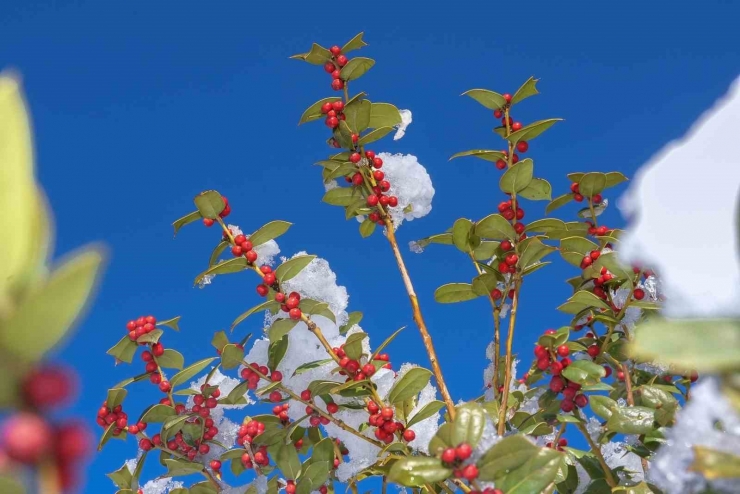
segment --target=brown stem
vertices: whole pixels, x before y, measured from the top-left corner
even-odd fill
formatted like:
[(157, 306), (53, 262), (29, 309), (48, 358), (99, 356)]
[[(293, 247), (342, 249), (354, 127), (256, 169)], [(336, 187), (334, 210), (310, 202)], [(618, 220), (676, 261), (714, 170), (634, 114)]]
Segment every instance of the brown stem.
[[(617, 486), (617, 483), (614, 478), (611, 470), (608, 466), (598, 445), (595, 444), (583, 422), (581, 421), (576, 423), (577, 428), (581, 431), (588, 443), (593, 453), (597, 458), (605, 474), (605, 479), (609, 486), (613, 488)], [(581, 418), (580, 413), (577, 409), (573, 412), (580, 420)]]
[(512, 377), (511, 372), (515, 323), (517, 314), (520, 284), (520, 280), (516, 279), (514, 285), (514, 295), (512, 303), (508, 333), (505, 360), (505, 371), (504, 386), (499, 413), (498, 433), (501, 437), (505, 432), (506, 418), (510, 385)]
[(445, 403), (451, 420), (454, 421), (455, 413), (454, 404), (447, 388), (432, 340), (424, 321), (415, 291), (403, 259), (395, 236), (394, 226), (390, 218), (386, 216), (385, 221), (387, 229), (387, 237), (392, 249), (408, 295), (411, 303), (413, 314), (413, 318), (421, 334), (423, 342), (431, 364), (434, 375), (442, 397)]
[[(498, 390), (500, 345), (500, 310), (496, 305), (495, 301), (489, 294), (487, 297), (491, 305), (494, 324), (494, 352), (493, 359), (494, 371), (491, 385), (492, 385), (494, 398), (498, 396)], [(483, 272), (475, 258), (473, 252), (469, 250), (469, 255), (479, 275), (483, 275)]]
[(62, 491), (59, 480), (59, 474), (57, 466), (53, 460), (46, 460), (39, 466), (38, 477), (38, 482), (40, 490), (43, 494), (61, 494)]
[(625, 379), (626, 390), (627, 396), (627, 401), (630, 406), (634, 406), (635, 405), (633, 393), (632, 388), (631, 378), (628, 367), (626, 363), (621, 365), (622, 369)]

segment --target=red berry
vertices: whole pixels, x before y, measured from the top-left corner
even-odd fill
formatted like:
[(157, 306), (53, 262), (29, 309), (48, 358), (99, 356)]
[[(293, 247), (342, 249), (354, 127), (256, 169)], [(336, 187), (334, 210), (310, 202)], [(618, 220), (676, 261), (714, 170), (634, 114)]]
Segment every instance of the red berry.
[(557, 352), (559, 356), (563, 357), (567, 357), (569, 355), (570, 351), (567, 345), (562, 345), (557, 348)]
[(558, 393), (562, 391), (565, 387), (565, 384), (561, 376), (553, 376), (549, 384), (549, 387), (553, 392)]
[(282, 400), (282, 396), (280, 392), (278, 391), (274, 391), (270, 393), (269, 397), (270, 401), (274, 402), (278, 402)]
[(389, 196), (388, 199), (388, 206), (393, 207), (399, 206), (398, 205), (398, 198), (395, 196)]
[(599, 204), (601, 203), (603, 199), (601, 194), (595, 194), (592, 198), (592, 202), (595, 204)]
[(301, 309), (296, 307), (297, 308), (294, 308), (290, 309), (289, 314), (290, 318), (294, 320), (300, 320), (302, 315), (302, 313)]
[(587, 352), (593, 359), (601, 353), (600, 347), (597, 345), (592, 345), (588, 347)]
[(253, 263), (257, 260), (258, 256), (256, 252), (254, 250), (250, 250), (246, 252), (245, 256), (249, 263)]
[(393, 409), (389, 407), (386, 407), (381, 410), (381, 415), (385, 420), (389, 420), (393, 418), (394, 414), (394, 413)]
[(493, 114), (496, 119), (498, 119), (502, 118), (503, 114), (503, 113), (500, 109), (496, 109)]
[(344, 55), (339, 55), (336, 60), (338, 64), (342, 67), (346, 65), (348, 61), (347, 57)]
[(403, 439), (408, 442), (410, 442), (414, 440), (416, 436), (414, 431), (410, 429), (408, 429), (403, 432)]
[(574, 200), (577, 202), (582, 202), (584, 198), (583, 197), (580, 193), (575, 193), (574, 196)]
[(337, 90), (342, 90), (344, 87), (344, 82), (340, 79), (333, 79), (332, 83), (331, 84), (332, 89)]
[(383, 160), (381, 158), (377, 157), (376, 156), (373, 160), (373, 166), (376, 168), (381, 168), (383, 164)]
[(332, 103), (333, 110), (334, 110), (337, 112), (341, 112), (344, 108), (344, 104), (341, 100), (337, 100)]
[(506, 93), (504, 94), (503, 95), (504, 100), (505, 98), (506, 103), (511, 103), (512, 97), (510, 94)]
[(500, 159), (498, 160), (497, 160), (495, 165), (497, 169), (502, 170), (507, 167), (507, 163), (505, 160), (501, 159)]
[(165, 381), (161, 381), (158, 386), (159, 386), (160, 391), (164, 392), (165, 393), (169, 392), (171, 390), (171, 386), (169, 382), (170, 381), (163, 380)]
[(326, 407), (328, 413), (332, 414), (336, 413), (339, 409), (338, 405), (334, 403), (328, 403)]
[(456, 459), (456, 452), (454, 448), (449, 448), (444, 450), (441, 456), (441, 460), (446, 463), (453, 463)]
[(220, 460), (211, 460), (209, 464), (212, 470), (216, 471), (220, 470), (222, 465)]
[(337, 56), (341, 53), (341, 49), (339, 46), (333, 45), (329, 50), (333, 56)]
[(571, 412), (575, 407), (575, 405), (573, 401), (569, 399), (565, 399), (561, 402), (560, 407), (563, 412)]
[(324, 64), (324, 70), (328, 73), (332, 73), (335, 69), (335, 65), (330, 61)]
[(586, 395), (582, 394), (578, 394), (575, 398), (575, 403), (579, 408), (583, 408), (588, 405), (588, 399)]
[(525, 141), (519, 141), (516, 146), (518, 151), (522, 153), (526, 152), (528, 149), (528, 143)]
[(471, 481), (475, 480), (478, 476), (478, 469), (476, 465), (472, 464), (466, 466), (463, 470), (462, 475), (466, 480)]
[(645, 294), (644, 290), (640, 288), (636, 288), (633, 293), (634, 298), (637, 300), (641, 300), (644, 298)]
[(513, 131), (517, 131), (521, 129), (522, 127), (522, 126), (521, 122), (514, 122), (511, 126), (511, 130)]
[[(33, 370), (25, 377), (22, 387), (23, 394), (27, 403), (33, 407), (43, 409), (61, 405), (69, 400), (74, 391), (75, 383), (74, 375), (65, 368), (48, 366)], [(151, 360), (150, 352), (143, 352), (147, 354)], [(142, 357), (144, 360), (144, 353)]]
[(152, 449), (153, 445), (151, 441), (147, 438), (142, 438), (139, 443), (139, 448), (143, 450), (144, 451), (148, 451)]
[(457, 447), (455, 451), (457, 459), (462, 461), (466, 460), (470, 457), (472, 453), (472, 449), (470, 445), (466, 443), (462, 443)]
[(377, 195), (371, 195), (367, 197), (367, 202), (368, 206), (373, 207), (377, 206), (379, 199)]

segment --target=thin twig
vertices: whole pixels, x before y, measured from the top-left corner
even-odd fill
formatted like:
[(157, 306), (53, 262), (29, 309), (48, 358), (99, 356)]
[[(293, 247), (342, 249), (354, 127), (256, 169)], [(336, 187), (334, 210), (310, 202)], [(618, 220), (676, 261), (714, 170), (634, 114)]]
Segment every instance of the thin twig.
[(520, 280), (516, 279), (514, 285), (514, 293), (511, 310), (509, 328), (507, 338), (505, 361), (505, 373), (504, 386), (499, 413), (498, 433), (501, 437), (505, 433), (507, 408), (511, 381), (512, 377), (511, 374), (514, 334), (518, 305), (520, 284)]

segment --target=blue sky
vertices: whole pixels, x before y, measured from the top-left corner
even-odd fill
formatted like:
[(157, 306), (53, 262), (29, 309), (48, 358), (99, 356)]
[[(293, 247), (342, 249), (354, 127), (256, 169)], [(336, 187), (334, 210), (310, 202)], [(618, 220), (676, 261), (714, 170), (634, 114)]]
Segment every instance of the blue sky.
[[(541, 95), (522, 104), (517, 113), (524, 122), (551, 117), (566, 119), (533, 143), (527, 155), (535, 160), (536, 174), (551, 181), (557, 195), (567, 188), (566, 172), (619, 170), (629, 176), (666, 142), (681, 135), (740, 72), (740, 38), (733, 19), (740, 17), (740, 7), (730, 1), (680, 2), (530, 2), (526, 8), (493, 7), (492, 2), (467, 2), (459, 7), (429, 9), (430, 3), (377, 1), (336, 8), (305, 2), (256, 3), (234, 2), (204, 8), (201, 2), (42, 2), (5, 0), (1, 3), (0, 66), (20, 69), (34, 119), (40, 177), (56, 214), (57, 253), (63, 254), (86, 242), (104, 241), (112, 254), (99, 296), (87, 319), (58, 357), (76, 365), (83, 379), (84, 394), (69, 412), (92, 418), (108, 387), (142, 369), (114, 365), (104, 352), (124, 334), (125, 321), (148, 312), (164, 318), (182, 314), (182, 332), (165, 339), (193, 361), (203, 357), (212, 333), (227, 326), (239, 312), (258, 303), (253, 278), (223, 277), (205, 290), (192, 289), (192, 280), (207, 261), (215, 234), (194, 225), (173, 240), (170, 222), (193, 209), (192, 196), (211, 187), (229, 197), (234, 211), (229, 219), (248, 232), (275, 218), (295, 223), (280, 243), (285, 255), (304, 250), (326, 258), (350, 293), (350, 309), (366, 312), (363, 326), (376, 344), (400, 326), (410, 326), (389, 349), (395, 361), (427, 362), (390, 251), (381, 234), (362, 241), (354, 221), (346, 223), (340, 210), (320, 202), (323, 189), (315, 162), (328, 154), (323, 125), (295, 126), (304, 108), (332, 92), (322, 68), (287, 59), (316, 41), (326, 46), (343, 43), (361, 30), (370, 45), (362, 53), (378, 62), (356, 85), (373, 99), (413, 110), (414, 121), (401, 141), (384, 140), (378, 151), (413, 153), (428, 170), (437, 190), (430, 216), (403, 225), (398, 234), (401, 243), (445, 230), (457, 217), (481, 218), (494, 210), (501, 197), (497, 187), (499, 172), (485, 162), (470, 159), (447, 162), (452, 153), (471, 148), (500, 148), (490, 113), (459, 93), (476, 86), (511, 93), (531, 75), (540, 78)], [(445, 306), (435, 304), (431, 296), (437, 285), (471, 279), (469, 261), (452, 248), (437, 247), (417, 256), (408, 252), (407, 261), (455, 400), (480, 395), (485, 349), (492, 331), (486, 300)], [(568, 321), (554, 309), (569, 295), (564, 279), (574, 275), (570, 267), (559, 261), (529, 278), (524, 286), (516, 350), (529, 353), (536, 334)], [(134, 454), (135, 445), (115, 442), (92, 463), (86, 493), (108, 491), (110, 483), (103, 475)], [(527, 207), (527, 220), (543, 216), (544, 203)], [(603, 216), (609, 226), (623, 225), (613, 207)], [(151, 398), (159, 395), (143, 383), (138, 394)], [(127, 407), (139, 411), (146, 402), (133, 399)], [(575, 207), (566, 207), (559, 216), (573, 215)]]

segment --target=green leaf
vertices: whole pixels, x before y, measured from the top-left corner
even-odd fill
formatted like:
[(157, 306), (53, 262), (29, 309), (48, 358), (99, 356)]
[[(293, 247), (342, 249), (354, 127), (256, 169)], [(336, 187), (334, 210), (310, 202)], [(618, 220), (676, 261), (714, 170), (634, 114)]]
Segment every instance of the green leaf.
[(208, 266), (211, 267), (215, 265), (218, 261), (220, 255), (232, 244), (227, 240), (222, 240), (214, 249), (210, 257)]
[[(120, 489), (125, 489), (130, 488), (132, 484), (133, 476), (131, 472), (125, 463), (122, 467), (115, 471), (105, 475)], [(4, 489), (2, 492), (5, 493)]]
[(479, 245), (473, 251), (473, 257), (478, 261), (486, 261), (490, 259), (495, 255), (496, 251), (500, 245), (500, 242), (496, 241), (481, 241)]
[(552, 187), (548, 181), (540, 178), (533, 178), (527, 187), (518, 192), (518, 196), (530, 200), (551, 200)]
[(526, 244), (524, 247), (520, 257), (520, 265), (524, 266), (528, 266), (535, 262), (539, 261), (547, 255), (558, 249), (554, 247), (546, 245), (541, 242), (538, 237), (531, 237), (525, 240)]
[(331, 60), (332, 56), (331, 52), (327, 49), (315, 43), (314, 42), (310, 51), (306, 53), (294, 55), (289, 58), (293, 59), (297, 59), (302, 60), (314, 65), (324, 65), (326, 62)]
[(582, 311), (591, 308), (598, 308), (611, 309), (609, 305), (601, 299), (592, 293), (585, 290), (580, 290), (570, 297), (567, 302), (560, 306), (557, 310), (572, 314), (577, 314)]
[(182, 369), (184, 365), (184, 356), (175, 350), (169, 348), (164, 350), (164, 352), (161, 356), (156, 358), (157, 362), (161, 367), (166, 368)]
[(353, 203), (355, 199), (361, 197), (356, 189), (352, 187), (336, 187), (326, 192), (321, 201), (331, 205), (342, 206), (349, 206)]
[(138, 347), (139, 346), (126, 335), (113, 347), (109, 349), (106, 353), (112, 356), (122, 362), (131, 363)]
[(349, 60), (349, 62), (341, 69), (340, 76), (342, 80), (347, 81), (358, 79), (368, 71), (375, 63), (375, 61), (369, 58), (363, 57), (356, 57)]
[[(370, 123), (372, 108), (372, 103), (367, 100), (359, 100), (353, 103), (349, 103), (345, 106), (344, 113), (346, 117), (345, 122), (351, 130), (346, 138), (351, 139), (351, 134), (355, 133), (359, 134), (367, 128)], [(349, 63), (345, 68), (349, 67)]]
[(0, 326), (0, 346), (17, 357), (28, 362), (36, 362), (60, 342), (81, 315), (95, 287), (103, 256), (99, 250), (89, 249), (78, 254), (53, 271), (48, 281), (27, 295), (18, 305), (10, 318)]
[(533, 160), (526, 158), (515, 164), (510, 168), (501, 176), (499, 184), (502, 191), (506, 193), (517, 193), (525, 189), (531, 182), (533, 178)]
[(374, 231), (376, 227), (376, 223), (368, 219), (366, 219), (360, 224), (359, 229), (360, 233), (363, 238), (366, 238), (371, 235)]
[(576, 360), (570, 364), (567, 368), (563, 369), (562, 373), (563, 377), (582, 385), (588, 385), (597, 383), (601, 378), (605, 377), (605, 371), (603, 367), (588, 360)]
[(513, 240), (519, 237), (510, 223), (499, 214), (491, 214), (476, 223), (474, 232), (478, 237), (500, 240), (506, 239)]
[(287, 221), (275, 220), (266, 224), (249, 236), (250, 241), (254, 247), (261, 245), (282, 235), (293, 225)]
[(627, 407), (619, 407), (612, 410), (612, 414), (607, 421), (605, 426), (609, 431), (624, 434), (646, 434), (655, 429), (654, 423), (655, 421), (655, 411), (649, 408), (640, 406), (629, 406)]
[(299, 375), (309, 370), (323, 366), (330, 363), (334, 362), (334, 360), (330, 358), (327, 359), (319, 360), (306, 363), (296, 368), (293, 375)]
[(476, 149), (474, 150), (465, 151), (457, 153), (450, 158), (450, 160), (461, 157), (473, 156), (474, 157), (491, 162), (495, 162), (501, 159), (505, 159), (505, 155), (502, 151), (488, 150)]
[(363, 332), (358, 332), (350, 335), (347, 339), (344, 345), (344, 350), (347, 356), (351, 359), (359, 361), (361, 357), (363, 352), (362, 345), (363, 340), (369, 336)]
[(140, 344), (145, 343), (153, 344), (158, 342), (161, 337), (164, 333), (161, 329), (156, 329), (152, 331), (141, 336), (135, 341)]
[(122, 404), (127, 394), (127, 390), (120, 388), (113, 388), (108, 390), (106, 404), (111, 409), (116, 407)]
[(219, 217), (219, 215), (225, 208), (225, 203), (221, 195), (217, 192), (213, 190), (203, 192), (194, 198), (195, 205), (203, 218), (215, 219)]
[(229, 339), (224, 331), (220, 331), (215, 333), (211, 341), (212, 346), (219, 352), (222, 352), (224, 347), (230, 343)]
[(600, 417), (607, 420), (612, 416), (613, 412), (619, 408), (617, 402), (606, 396), (600, 395), (592, 395), (589, 399), (589, 403), (593, 412)]
[(173, 407), (161, 404), (155, 404), (148, 408), (141, 416), (140, 422), (149, 423), (163, 423), (172, 417), (177, 416), (177, 413)]
[(321, 107), (326, 103), (332, 103), (336, 101), (339, 101), (343, 98), (337, 97), (329, 97), (318, 101), (305, 110), (299, 121), (299, 125), (312, 121), (316, 120), (323, 117), (323, 115), (321, 111)]
[(548, 129), (557, 122), (563, 119), (547, 119), (538, 121), (537, 121), (524, 127), (517, 131), (510, 134), (507, 138), (509, 142), (514, 143), (521, 141), (529, 141), (537, 137)]
[(276, 369), (279, 364), (282, 360), (286, 353), (289, 345), (289, 340), (287, 335), (277, 341), (271, 342), (268, 348), (268, 367), (272, 370)]
[(653, 319), (639, 326), (629, 350), (632, 357), (647, 361), (658, 359), (661, 363), (683, 371), (696, 370), (701, 373), (708, 372), (714, 373), (740, 369), (740, 321), (728, 319), (682, 320)]
[(223, 369), (232, 369), (237, 367), (241, 364), (244, 357), (244, 350), (238, 347), (234, 344), (228, 344), (223, 348), (221, 356), (221, 365)]
[(408, 399), (414, 397), (429, 383), (432, 373), (426, 369), (417, 367), (411, 369), (393, 385), (389, 392), (387, 400), (390, 404), (402, 403)]
[(407, 421), (406, 427), (408, 428), (420, 422), (433, 416), (440, 410), (446, 406), (443, 402), (435, 400), (428, 403), (423, 407)]
[(536, 83), (540, 80), (530, 77), (516, 92), (513, 96), (511, 100), (511, 104), (512, 106), (516, 104), (529, 97), (539, 94), (536, 88)]
[(278, 280), (282, 283), (295, 277), (317, 257), (314, 255), (301, 255), (303, 256), (298, 256), (284, 262), (275, 270), (275, 274)]
[(197, 276), (193, 284), (196, 285), (207, 275), (228, 274), (242, 271), (247, 268), (247, 260), (243, 257), (239, 257), (222, 262), (211, 267)]
[[(218, 489), (212, 484), (210, 480), (206, 480), (193, 485), (189, 489), (189, 494), (217, 494), (221, 491)], [(173, 494), (171, 490), (169, 494)]]
[(453, 445), (458, 445), (462, 443), (468, 443), (474, 450), (482, 434), (486, 419), (486, 415), (482, 407), (478, 403), (470, 402), (457, 407), (457, 411), (454, 421), (452, 424), (451, 439)]
[(475, 225), (469, 220), (461, 217), (460, 219), (456, 220), (452, 228), (452, 237), (453, 243), (461, 252), (468, 253), (470, 249), (470, 243), (469, 241), (471, 232)]
[(444, 467), (440, 459), (433, 457), (418, 457), (408, 457), (400, 459), (393, 464), (388, 474), (388, 480), (401, 485), (409, 487), (416, 487), (444, 480), (453, 474), (451, 469)]
[(174, 234), (176, 235), (181, 228), (186, 225), (202, 219), (202, 215), (199, 211), (195, 211), (191, 213), (178, 219), (173, 222)]
[(496, 485), (508, 494), (530, 494), (536, 492), (540, 492), (550, 484), (554, 482), (560, 469), (563, 454), (555, 450), (547, 448), (542, 448), (523, 465), (501, 478), (500, 482)]
[(472, 284), (464, 283), (448, 283), (450, 284), (443, 285), (436, 290), (434, 294), (435, 301), (439, 303), (453, 303), (471, 300), (480, 296), (474, 292)]
[(530, 459), (536, 455), (540, 449), (530, 441), (523, 434), (517, 434), (504, 438), (487, 451), (478, 462), (479, 472), (479, 479), (482, 481), (493, 481), (522, 466)]
[(156, 326), (166, 326), (175, 331), (179, 331), (179, 321), (181, 318), (181, 316), (176, 316), (176, 317), (166, 320), (157, 322)]
[(595, 250), (600, 252), (600, 249), (598, 245), (582, 237), (575, 236), (571, 237), (568, 237), (561, 240), (561, 251), (574, 252), (580, 254), (582, 257)]
[(735, 479), (740, 477), (740, 456), (730, 453), (715, 450), (702, 446), (694, 446), (694, 460), (688, 470), (698, 472), (711, 481), (719, 479)]
[(312, 462), (307, 466), (302, 474), (298, 483), (296, 493), (299, 494), (309, 494), (323, 485), (329, 477), (330, 467), (334, 465), (328, 461), (319, 461), (317, 462)]
[(499, 273), (496, 272), (492, 273), (485, 273), (474, 278), (472, 282), (473, 291), (479, 296), (488, 296), (497, 286), (499, 281), (503, 281), (503, 277)]
[(292, 443), (281, 445), (274, 456), (275, 461), (282, 474), (288, 479), (292, 480), (298, 478), (301, 472), (301, 463), (294, 445)]
[(501, 94), (485, 89), (471, 89), (461, 94), (470, 97), (488, 109), (495, 110), (502, 108), (506, 105), (506, 101)]
[(340, 327), (340, 334), (344, 334), (355, 325), (360, 323), (363, 317), (362, 312), (357, 311), (349, 313), (348, 322), (344, 325)]
[(354, 37), (344, 45), (341, 49), (342, 54), (346, 54), (350, 52), (361, 48), (368, 45), (366, 44), (363, 39), (364, 32), (361, 32)]
[(526, 232), (539, 232), (547, 234), (550, 230), (567, 230), (565, 223), (561, 220), (554, 218), (545, 218), (538, 220), (534, 221), (528, 224), (525, 229)]
[(617, 185), (628, 180), (626, 176), (619, 172), (610, 172), (606, 173), (607, 180), (606, 178), (606, 184), (605, 188), (609, 188)]
[(170, 383), (173, 388), (182, 383), (188, 381), (204, 369), (213, 362), (216, 358), (206, 358), (195, 363), (184, 369), (176, 374), (170, 379)]
[(579, 181), (579, 190), (580, 194), (587, 198), (590, 198), (602, 192), (606, 186), (607, 180), (607, 176), (603, 173), (594, 172), (590, 173), (586, 173)]
[(268, 300), (246, 311), (239, 316), (234, 321), (231, 325), (231, 332), (239, 324), (251, 315), (258, 312), (267, 311), (275, 312), (280, 306), (280, 304), (273, 300)]
[(382, 138), (395, 129), (392, 127), (380, 127), (366, 134), (359, 139), (359, 144), (362, 146), (376, 141)]
[(177, 459), (170, 459), (172, 458), (163, 460), (167, 469), (167, 476), (173, 477), (189, 475), (195, 473), (203, 471), (204, 468), (202, 464), (185, 460)]
[(268, 335), (270, 342), (274, 342), (278, 341), (284, 337), (293, 327), (298, 324), (299, 320), (287, 319), (279, 319), (273, 323), (268, 332)]
[(547, 205), (545, 210), (546, 214), (549, 214), (556, 209), (557, 209), (572, 201), (573, 199), (573, 193), (568, 193), (558, 197), (553, 200)]
[(371, 118), (368, 127), (376, 129), (384, 127), (393, 127), (402, 123), (402, 120), (398, 108), (391, 104), (387, 103), (372, 103), (371, 110)]

